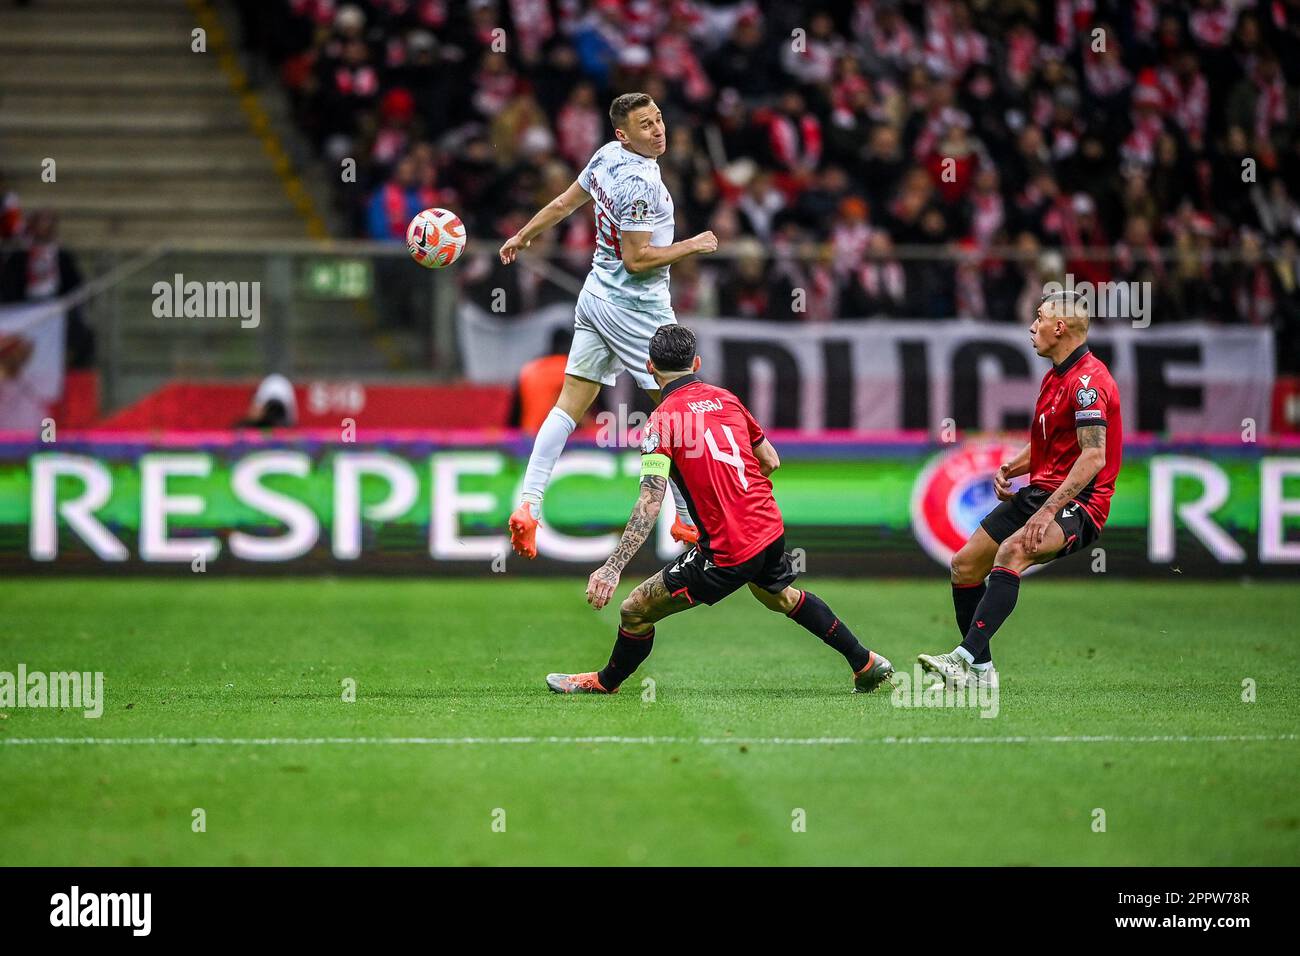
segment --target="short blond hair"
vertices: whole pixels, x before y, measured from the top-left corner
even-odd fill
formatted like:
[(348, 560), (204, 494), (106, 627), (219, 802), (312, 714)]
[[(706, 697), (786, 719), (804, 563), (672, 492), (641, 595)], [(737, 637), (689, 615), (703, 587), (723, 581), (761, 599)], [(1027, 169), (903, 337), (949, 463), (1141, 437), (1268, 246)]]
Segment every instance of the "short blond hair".
[(1046, 293), (1040, 298), (1039, 307), (1051, 303), (1053, 314), (1066, 320), (1068, 326), (1077, 331), (1085, 332), (1089, 329), (1090, 319), (1088, 299), (1083, 293), (1073, 289), (1066, 289)]

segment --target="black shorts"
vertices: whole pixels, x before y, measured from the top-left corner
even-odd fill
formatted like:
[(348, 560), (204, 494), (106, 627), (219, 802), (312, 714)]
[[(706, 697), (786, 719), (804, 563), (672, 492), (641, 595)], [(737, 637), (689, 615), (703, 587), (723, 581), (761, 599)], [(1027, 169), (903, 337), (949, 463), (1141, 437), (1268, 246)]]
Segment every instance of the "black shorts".
[(796, 579), (798, 573), (794, 568), (792, 555), (785, 551), (785, 538), (783, 533), (759, 553), (739, 565), (724, 567), (716, 566), (695, 546), (665, 566), (662, 572), (665, 584), (672, 594), (685, 596), (691, 604), (713, 605), (746, 584), (752, 583), (771, 593), (780, 593)]
[[(1026, 486), (1018, 491), (1011, 500), (1002, 502), (981, 521), (981, 526), (995, 542), (1000, 544), (1026, 524), (1030, 517), (1037, 512), (1050, 496), (1049, 491), (1031, 486)], [(1054, 518), (1064, 533), (1065, 544), (1049, 561), (1083, 550), (1099, 537), (1099, 532), (1083, 507), (1076, 500), (1060, 510)]]

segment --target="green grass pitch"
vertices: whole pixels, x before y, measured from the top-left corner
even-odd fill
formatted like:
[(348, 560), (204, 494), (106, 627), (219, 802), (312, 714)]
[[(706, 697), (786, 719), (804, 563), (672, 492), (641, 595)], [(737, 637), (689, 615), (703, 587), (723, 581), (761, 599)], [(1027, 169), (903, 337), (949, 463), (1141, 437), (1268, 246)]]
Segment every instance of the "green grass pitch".
[[(1300, 587), (1264, 584), (1026, 580), (1016, 613), (993, 643), (1004, 680), (996, 718), (965, 708), (900, 708), (887, 691), (853, 697), (844, 661), (796, 625), (763, 609), (745, 593), (662, 622), (650, 661), (616, 697), (559, 697), (545, 691), (544, 674), (602, 667), (615, 633), (616, 606), (596, 614), (583, 603), (584, 580), (506, 576), (470, 580), (276, 579), (8, 580), (0, 583), (0, 669), (104, 671), (106, 701), (100, 720), (69, 710), (6, 708), (0, 715), (0, 864), (49, 864), (1038, 864), (1300, 864)], [(946, 582), (819, 580), (805, 580), (871, 645), (907, 668), (921, 650), (949, 650), (956, 638)], [(115, 745), (26, 741), (85, 737), (148, 738), (155, 742)], [(351, 742), (230, 743), (266, 739), (343, 738)], [(473, 742), (391, 743), (392, 738), (476, 738)], [(655, 701), (644, 701), (639, 677), (655, 680)], [(356, 702), (342, 701), (343, 679), (356, 680)], [(1244, 679), (1256, 681), (1256, 701), (1242, 701)], [(206, 832), (192, 832), (194, 809), (206, 814)]]

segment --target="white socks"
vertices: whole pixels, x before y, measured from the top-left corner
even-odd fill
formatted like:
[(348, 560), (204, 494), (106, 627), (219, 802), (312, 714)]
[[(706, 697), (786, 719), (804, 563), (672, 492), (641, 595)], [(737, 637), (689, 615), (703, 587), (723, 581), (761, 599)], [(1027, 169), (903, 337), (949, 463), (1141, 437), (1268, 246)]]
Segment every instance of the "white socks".
[(690, 526), (694, 526), (694, 522), (686, 505), (684, 496), (677, 486), (675, 482), (669, 479), (669, 484), (672, 490), (674, 497), (678, 519), (684, 524)]
[(533, 504), (536, 512), (555, 465), (569, 437), (576, 428), (576, 423), (566, 412), (554, 406), (538, 431), (525, 475), (521, 499)]
[(973, 664), (974, 659), (972, 654), (959, 644), (952, 653), (956, 656), (961, 658), (969, 665)]
[[(566, 444), (568, 438), (576, 428), (576, 422), (565, 412), (557, 407), (553, 407), (537, 433), (526, 471), (521, 496), (522, 500), (533, 504), (535, 515), (540, 509), (540, 503), (556, 463)], [(671, 478), (669, 482), (673, 492), (678, 518), (686, 525), (694, 525), (683, 495)]]

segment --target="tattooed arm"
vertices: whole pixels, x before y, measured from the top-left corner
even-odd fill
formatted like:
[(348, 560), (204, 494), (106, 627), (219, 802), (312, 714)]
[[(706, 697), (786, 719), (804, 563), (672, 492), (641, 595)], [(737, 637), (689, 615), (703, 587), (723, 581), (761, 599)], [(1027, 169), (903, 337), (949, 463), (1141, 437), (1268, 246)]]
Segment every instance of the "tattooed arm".
[(667, 483), (665, 478), (651, 475), (643, 478), (639, 497), (618, 546), (605, 564), (619, 575), (628, 562), (636, 553), (654, 528), (666, 493)]
[(1106, 464), (1106, 427), (1102, 425), (1088, 425), (1075, 429), (1081, 452), (1070, 471), (1057, 489), (1025, 526), (1026, 549), (1032, 554), (1037, 552), (1055, 515), (1080, 493)]
[(587, 602), (598, 610), (607, 604), (618, 584), (622, 571), (654, 529), (667, 488), (667, 479), (657, 475), (645, 475), (642, 479), (640, 496), (635, 506), (618, 546), (605, 564), (590, 576), (587, 591)]
[(1076, 433), (1080, 449), (1080, 454), (1066, 478), (1048, 500), (1047, 506), (1051, 506), (1054, 514), (1071, 501), (1100, 471), (1104, 467), (1106, 460), (1106, 425), (1090, 425), (1077, 428)]

